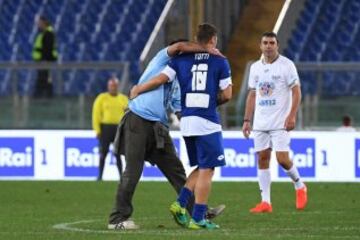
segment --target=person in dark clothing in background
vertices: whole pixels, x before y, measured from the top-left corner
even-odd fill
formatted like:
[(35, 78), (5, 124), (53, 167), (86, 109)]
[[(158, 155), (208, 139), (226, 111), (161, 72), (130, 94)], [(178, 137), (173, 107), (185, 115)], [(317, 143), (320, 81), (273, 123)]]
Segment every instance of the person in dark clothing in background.
[[(52, 62), (57, 60), (58, 54), (56, 48), (56, 37), (52, 27), (49, 22), (44, 16), (40, 16), (37, 21), (38, 29), (39, 27), (39, 32), (36, 37), (34, 44), (32, 53), (32, 57), (35, 62), (44, 62), (42, 61)], [(49, 73), (49, 69), (39, 69), (37, 75), (37, 79), (36, 83), (34, 97), (53, 97), (53, 90), (52, 81)]]

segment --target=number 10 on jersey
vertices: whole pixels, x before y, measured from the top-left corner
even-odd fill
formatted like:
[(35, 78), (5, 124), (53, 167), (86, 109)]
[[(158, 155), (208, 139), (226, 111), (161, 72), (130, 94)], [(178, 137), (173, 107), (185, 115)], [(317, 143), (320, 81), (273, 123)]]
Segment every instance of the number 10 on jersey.
[(203, 91), (206, 89), (207, 73), (208, 69), (208, 65), (206, 64), (196, 64), (194, 65), (193, 65), (191, 70), (192, 74), (192, 91)]

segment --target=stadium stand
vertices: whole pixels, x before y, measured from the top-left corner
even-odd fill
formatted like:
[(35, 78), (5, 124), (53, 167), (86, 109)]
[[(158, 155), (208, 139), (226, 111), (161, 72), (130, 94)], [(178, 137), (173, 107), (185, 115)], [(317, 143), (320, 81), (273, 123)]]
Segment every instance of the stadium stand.
[[(33, 42), (37, 32), (37, 28), (34, 20), (36, 15), (45, 15), (53, 24), (57, 37), (57, 43), (59, 54), (59, 62), (114, 61), (130, 61), (130, 79), (136, 81), (139, 74), (139, 57), (166, 3), (166, 0), (106, 0), (102, 1), (92, 0), (33, 0), (29, 1), (23, 0), (0, 0), (0, 62), (31, 61), (31, 53)], [(81, 93), (88, 95), (94, 95), (103, 90), (97, 86), (103, 86), (111, 73), (104, 71), (99, 72), (91, 71), (70, 70), (62, 72), (62, 76), (65, 95), (75, 95)], [(35, 72), (25, 70), (18, 73), (20, 79), (24, 79), (18, 87), (19, 94), (31, 93), (35, 80)], [(12, 73), (8, 70), (2, 70), (0, 74), (0, 95), (10, 95)]]
[[(306, 62), (355, 62), (360, 60), (360, 46), (358, 43), (360, 40), (360, 0), (353, 0), (349, 1), (343, 0), (333, 0), (329, 1), (323, 0), (307, 0), (300, 16), (289, 40), (288, 45), (283, 54), (295, 61)], [(327, 72), (323, 74), (323, 80), (321, 86), (321, 91), (324, 97), (343, 96), (360, 96), (360, 75), (355, 72), (346, 72)], [(316, 72), (299, 72), (302, 82), (302, 86), (304, 94), (314, 95), (318, 90), (319, 85), (317, 80), (318, 76)]]

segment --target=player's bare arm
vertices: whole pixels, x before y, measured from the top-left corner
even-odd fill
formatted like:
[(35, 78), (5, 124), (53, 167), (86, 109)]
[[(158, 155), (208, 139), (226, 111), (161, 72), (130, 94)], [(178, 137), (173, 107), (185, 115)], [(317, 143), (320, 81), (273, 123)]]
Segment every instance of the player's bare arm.
[(134, 99), (136, 97), (140, 94), (155, 89), (161, 85), (166, 83), (167, 81), (168, 83), (169, 78), (168, 76), (162, 73), (161, 73), (147, 82), (146, 82), (142, 84), (136, 85), (131, 89), (130, 94), (130, 99)]
[(301, 90), (299, 85), (297, 85), (292, 88), (292, 104), (290, 112), (285, 121), (285, 125), (284, 126), (287, 131), (290, 131), (294, 129), (295, 128), (297, 111), (301, 101)]
[(223, 90), (220, 90), (218, 96), (217, 100), (217, 104), (218, 106), (223, 104), (231, 100), (232, 96), (232, 85), (229, 85), (228, 87)]
[(251, 120), (254, 112), (256, 95), (256, 91), (252, 89), (250, 90), (249, 90), (246, 102), (246, 106), (244, 119), (242, 131), (245, 138), (249, 138), (249, 136), (251, 132)]
[(218, 49), (214, 48), (206, 48), (202, 46), (197, 43), (191, 42), (179, 42), (169, 46), (167, 50), (170, 57), (174, 57), (175, 56), (181, 52), (186, 52), (184, 53), (191, 52), (207, 52), (211, 54), (216, 55), (223, 57), (224, 57), (220, 51)]

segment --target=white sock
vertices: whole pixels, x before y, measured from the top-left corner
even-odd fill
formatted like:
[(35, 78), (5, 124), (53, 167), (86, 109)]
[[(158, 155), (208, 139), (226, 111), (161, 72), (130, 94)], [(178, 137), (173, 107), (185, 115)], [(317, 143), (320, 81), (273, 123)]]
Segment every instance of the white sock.
[(270, 190), (271, 180), (270, 169), (258, 169), (259, 185), (260, 190), (261, 194), (262, 201), (268, 202), (269, 204), (271, 203), (270, 196)]
[(295, 188), (296, 190), (304, 187), (304, 183), (301, 181), (299, 173), (295, 165), (293, 165), (289, 170), (285, 170), (285, 171), (290, 178), (291, 178), (294, 183)]

